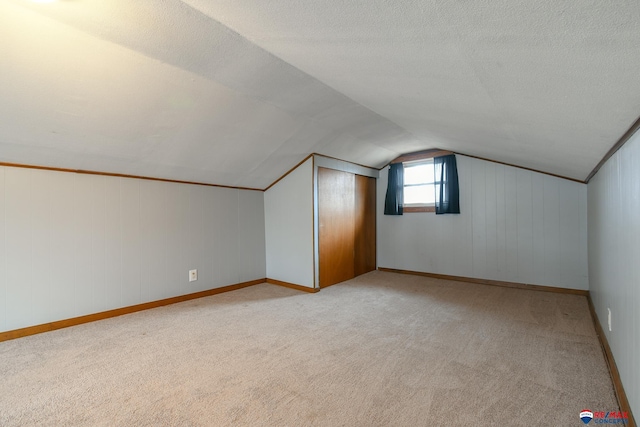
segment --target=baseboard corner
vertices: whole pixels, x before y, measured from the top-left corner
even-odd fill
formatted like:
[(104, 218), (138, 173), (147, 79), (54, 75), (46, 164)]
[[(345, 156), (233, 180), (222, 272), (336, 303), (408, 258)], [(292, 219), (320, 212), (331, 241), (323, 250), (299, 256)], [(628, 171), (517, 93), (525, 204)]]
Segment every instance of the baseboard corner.
[(614, 390), (620, 409), (623, 413), (627, 411), (629, 418), (626, 426), (631, 427), (636, 427), (637, 425), (630, 406), (629, 401), (623, 386), (619, 371), (606, 336), (603, 329), (596, 312), (590, 293), (588, 291), (587, 298), (589, 308), (597, 335), (604, 354), (607, 365), (613, 382)]
[(300, 285), (287, 282), (274, 279), (267, 278), (265, 283), (276, 285), (309, 293), (315, 293), (319, 292), (319, 288), (312, 288), (305, 286)]
[(470, 277), (449, 275), (398, 269), (382, 267), (376, 268), (380, 271), (421, 276), (426, 277), (470, 283), (486, 285), (537, 291), (559, 293), (578, 295), (588, 297), (588, 290), (573, 289), (522, 283), (485, 279), (474, 278)]

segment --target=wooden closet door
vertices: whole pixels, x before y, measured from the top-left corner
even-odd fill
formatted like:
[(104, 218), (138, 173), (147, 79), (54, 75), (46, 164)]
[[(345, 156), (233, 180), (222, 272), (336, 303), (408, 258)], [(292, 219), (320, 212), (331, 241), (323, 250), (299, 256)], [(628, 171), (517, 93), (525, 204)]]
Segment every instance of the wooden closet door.
[(376, 269), (376, 179), (359, 175), (355, 175), (355, 249), (354, 274), (357, 276), (372, 271)]
[(319, 284), (321, 288), (354, 278), (354, 252), (355, 230), (354, 224), (355, 204), (355, 174), (318, 167), (318, 176), (319, 256)]

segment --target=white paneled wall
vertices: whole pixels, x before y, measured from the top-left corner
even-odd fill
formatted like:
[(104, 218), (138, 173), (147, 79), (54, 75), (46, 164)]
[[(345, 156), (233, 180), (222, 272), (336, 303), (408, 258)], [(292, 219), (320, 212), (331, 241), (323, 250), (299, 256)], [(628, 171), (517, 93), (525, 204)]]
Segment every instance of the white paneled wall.
[[(589, 261), (590, 293), (600, 322), (603, 328), (621, 376), (623, 385), (636, 419), (640, 413), (640, 367), (638, 361), (640, 350), (640, 172), (640, 133), (636, 133), (621, 149), (610, 158), (588, 184), (589, 203), (588, 207), (589, 223)], [(608, 309), (611, 309), (612, 330), (608, 331)]]
[(265, 217), (267, 278), (308, 287), (314, 288), (313, 217), (313, 161), (309, 159), (275, 185), (265, 192)]
[(458, 155), (457, 160), (460, 185), (461, 215), (436, 215), (432, 213), (406, 213), (402, 216), (387, 216), (383, 215), (388, 173), (388, 167), (381, 171), (378, 186), (378, 265), (382, 267), (433, 273), (577, 289), (588, 290), (587, 259), (587, 189), (586, 185), (530, 171)]
[[(5, 167), (0, 167), (0, 332), (200, 291), (266, 277), (263, 192), (143, 180)], [(188, 283), (188, 270), (198, 268), (198, 281)]]

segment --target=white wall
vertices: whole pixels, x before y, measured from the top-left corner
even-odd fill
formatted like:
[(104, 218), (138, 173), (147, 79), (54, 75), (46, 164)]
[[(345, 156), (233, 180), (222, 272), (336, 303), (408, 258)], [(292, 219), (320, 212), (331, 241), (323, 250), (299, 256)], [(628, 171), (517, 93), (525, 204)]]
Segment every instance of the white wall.
[[(636, 133), (621, 149), (610, 158), (589, 183), (588, 188), (589, 242), (589, 259), (590, 293), (600, 322), (604, 330), (618, 368), (632, 410), (637, 418), (640, 413), (640, 367), (637, 360), (640, 349), (640, 166), (640, 133)], [(609, 333), (607, 324), (608, 308), (612, 311), (612, 331)]]
[[(5, 167), (0, 167), (0, 332), (214, 288), (265, 277), (265, 248), (262, 192), (143, 180)], [(188, 269), (198, 268), (198, 281), (188, 283)]]
[(264, 200), (265, 208), (266, 260), (267, 277), (273, 279), (308, 287), (314, 288), (313, 245), (313, 162), (310, 158), (271, 188), (265, 192)]
[(460, 190), (461, 215), (436, 215), (432, 213), (406, 213), (402, 216), (387, 216), (383, 214), (388, 175), (388, 167), (381, 171), (378, 183), (378, 266), (383, 267), (458, 276), (588, 290), (587, 257), (587, 185), (517, 168), (457, 155)]

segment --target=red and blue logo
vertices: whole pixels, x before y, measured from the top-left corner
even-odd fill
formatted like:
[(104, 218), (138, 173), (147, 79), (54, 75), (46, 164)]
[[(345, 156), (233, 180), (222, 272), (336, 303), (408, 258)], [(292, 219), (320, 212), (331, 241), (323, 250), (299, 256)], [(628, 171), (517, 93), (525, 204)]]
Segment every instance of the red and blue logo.
[(613, 411), (599, 411), (593, 412), (588, 409), (583, 409), (580, 413), (580, 418), (585, 425), (590, 423), (593, 419), (595, 424), (628, 424), (629, 420), (629, 416), (627, 412)]
[(583, 424), (588, 424), (593, 418), (593, 412), (588, 409), (583, 409), (580, 413), (580, 419), (585, 423)]

